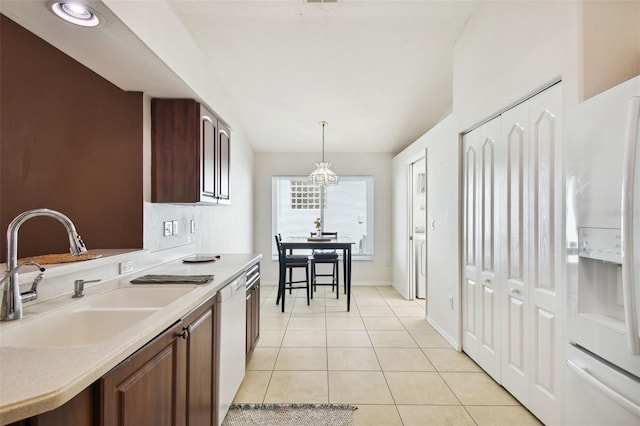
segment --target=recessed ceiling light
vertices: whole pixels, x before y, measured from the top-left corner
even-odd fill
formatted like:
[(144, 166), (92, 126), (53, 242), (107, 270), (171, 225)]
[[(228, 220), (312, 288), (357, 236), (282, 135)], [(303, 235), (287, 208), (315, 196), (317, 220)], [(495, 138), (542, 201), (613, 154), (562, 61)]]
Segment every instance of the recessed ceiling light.
[(57, 2), (52, 5), (52, 9), (55, 14), (66, 21), (78, 25), (88, 27), (94, 27), (99, 24), (99, 20), (95, 13), (84, 4), (76, 2)]

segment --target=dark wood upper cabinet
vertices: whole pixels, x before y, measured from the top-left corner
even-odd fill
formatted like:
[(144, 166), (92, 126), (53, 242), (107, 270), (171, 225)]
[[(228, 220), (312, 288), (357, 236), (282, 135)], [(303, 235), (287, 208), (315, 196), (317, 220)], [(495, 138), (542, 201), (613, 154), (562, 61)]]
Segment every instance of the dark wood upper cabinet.
[(229, 131), (222, 121), (205, 107), (194, 100), (188, 99), (153, 99), (151, 106), (152, 124), (151, 128), (152, 140), (152, 202), (165, 203), (199, 203), (224, 204), (229, 202), (230, 146), (230, 138)]

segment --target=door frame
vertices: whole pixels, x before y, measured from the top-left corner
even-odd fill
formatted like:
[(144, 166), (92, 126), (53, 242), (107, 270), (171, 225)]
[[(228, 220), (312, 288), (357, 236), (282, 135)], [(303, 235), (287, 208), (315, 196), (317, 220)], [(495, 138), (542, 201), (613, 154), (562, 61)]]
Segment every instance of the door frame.
[[(407, 186), (408, 190), (407, 205), (407, 214), (406, 245), (408, 253), (406, 267), (407, 268), (408, 286), (407, 292), (408, 300), (415, 300), (416, 296), (416, 285), (414, 271), (415, 266), (414, 258), (415, 260), (413, 243), (414, 223), (413, 213), (414, 203), (414, 191), (415, 183), (413, 179), (415, 163), (424, 160), (424, 171), (426, 181), (426, 167), (427, 149), (425, 148), (416, 154), (407, 161)], [(426, 223), (426, 207), (425, 209), (425, 225)], [(427, 186), (425, 181), (425, 191), (427, 191)], [(425, 200), (428, 194), (425, 192)], [(425, 256), (428, 254), (425, 251)], [(426, 234), (426, 225), (425, 232)]]

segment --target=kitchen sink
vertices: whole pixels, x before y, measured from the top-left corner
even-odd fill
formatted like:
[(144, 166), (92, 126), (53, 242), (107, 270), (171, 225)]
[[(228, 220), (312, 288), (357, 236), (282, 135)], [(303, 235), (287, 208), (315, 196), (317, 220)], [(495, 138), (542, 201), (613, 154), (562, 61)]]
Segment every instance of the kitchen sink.
[(170, 286), (172, 287), (162, 286), (128, 287), (116, 289), (98, 296), (93, 297), (87, 300), (87, 306), (91, 308), (160, 308), (166, 306), (194, 289), (195, 285)]
[(153, 286), (119, 288), (97, 296), (87, 296), (87, 299), (66, 309), (62, 309), (54, 313), (41, 315), (42, 317), (30, 319), (26, 317), (17, 324), (0, 330), (0, 346), (9, 347), (76, 347), (96, 345), (113, 338), (152, 315), (182, 296), (193, 290), (196, 286), (182, 286), (163, 287)]
[(68, 312), (64, 311), (48, 316), (25, 322), (0, 333), (0, 345), (8, 347), (61, 347), (88, 346), (101, 343), (114, 337), (123, 331), (131, 327), (159, 310), (160, 309), (81, 309)]

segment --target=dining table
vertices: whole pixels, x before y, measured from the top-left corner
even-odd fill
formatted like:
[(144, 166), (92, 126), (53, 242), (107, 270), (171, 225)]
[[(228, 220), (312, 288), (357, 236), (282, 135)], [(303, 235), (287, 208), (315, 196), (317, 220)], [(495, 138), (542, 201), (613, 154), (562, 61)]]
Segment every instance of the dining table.
[[(352, 246), (356, 243), (347, 237), (332, 238), (314, 237), (284, 237), (281, 242), (281, 248), (280, 259), (284, 259), (287, 253), (290, 253), (295, 250), (331, 250), (342, 251), (343, 269), (343, 273), (347, 302), (347, 311), (350, 311), (351, 288)], [(279, 285), (279, 291), (282, 297), (282, 310), (284, 313), (285, 281), (285, 276), (286, 268), (284, 262), (280, 262)], [(337, 287), (336, 291), (340, 291)]]

